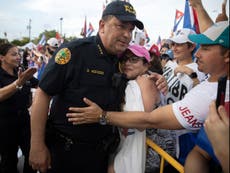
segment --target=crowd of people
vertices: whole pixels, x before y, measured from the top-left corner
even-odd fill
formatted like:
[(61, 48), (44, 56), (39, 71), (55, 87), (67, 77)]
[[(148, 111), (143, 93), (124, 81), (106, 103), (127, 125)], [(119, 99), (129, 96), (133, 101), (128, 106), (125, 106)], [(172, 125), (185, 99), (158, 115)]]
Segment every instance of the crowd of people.
[[(213, 172), (229, 173), (229, 28), (228, 19), (225, 9), (227, 4), (222, 4), (222, 13), (218, 15), (215, 22), (211, 20), (202, 4), (202, 0), (190, 0), (190, 5), (196, 10), (200, 27), (200, 35), (188, 28), (183, 28), (171, 37), (164, 40), (159, 48), (156, 44), (147, 47), (144, 31), (136, 34), (136, 40), (132, 40), (132, 35), (136, 26), (139, 30), (144, 30), (144, 24), (137, 18), (135, 8), (127, 1), (113, 1), (106, 6), (99, 22), (99, 29), (97, 35), (75, 40), (61, 45), (56, 38), (50, 38), (45, 45), (38, 45), (36, 48), (21, 50), (16, 46), (9, 43), (0, 44), (0, 173), (17, 173), (18, 149), (20, 148), (24, 157), (24, 173), (42, 172), (53, 173), (73, 172), (118, 173), (155, 173), (160, 171), (160, 157), (157, 152), (146, 146), (146, 135), (183, 165), (186, 173)], [(218, 79), (223, 76), (228, 76), (226, 91), (225, 104), (217, 107), (214, 102), (217, 96)], [(165, 163), (165, 173), (177, 172), (174, 168)]]

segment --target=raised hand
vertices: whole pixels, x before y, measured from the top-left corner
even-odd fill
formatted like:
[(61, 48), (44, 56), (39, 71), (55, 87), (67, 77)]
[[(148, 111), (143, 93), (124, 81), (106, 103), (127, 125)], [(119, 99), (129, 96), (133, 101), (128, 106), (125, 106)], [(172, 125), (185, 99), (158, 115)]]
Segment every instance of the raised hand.
[(226, 0), (224, 0), (222, 4), (222, 12), (219, 14), (218, 15), (215, 22), (226, 21), (228, 20), (228, 17), (226, 13), (226, 2), (227, 4)]
[(20, 86), (24, 85), (27, 80), (31, 79), (36, 72), (38, 70), (35, 68), (28, 68), (27, 70), (23, 71), (22, 70), (20, 67), (18, 73), (18, 78), (16, 82), (18, 86)]

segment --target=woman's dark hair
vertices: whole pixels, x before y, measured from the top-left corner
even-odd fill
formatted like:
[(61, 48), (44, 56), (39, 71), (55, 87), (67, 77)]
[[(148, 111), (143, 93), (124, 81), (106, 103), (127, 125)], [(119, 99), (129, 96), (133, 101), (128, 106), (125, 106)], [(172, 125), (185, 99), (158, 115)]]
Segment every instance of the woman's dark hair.
[(10, 43), (3, 43), (5, 44), (1, 44), (0, 47), (0, 55), (1, 55), (5, 56), (9, 50), (13, 47), (14, 47), (16, 46)]
[(170, 48), (169, 44), (165, 43), (161, 46), (161, 50), (163, 48), (171, 49)]
[(161, 64), (161, 60), (159, 56), (157, 56), (154, 54), (152, 54), (152, 61), (151, 59), (150, 64), (151, 66), (149, 68), (150, 71), (155, 72), (159, 74), (163, 74), (163, 69)]
[(124, 73), (122, 73), (118, 72), (120, 73), (115, 73), (113, 76), (112, 81), (112, 85), (116, 91), (117, 92), (116, 96), (117, 95), (116, 101), (117, 101), (116, 105), (118, 105), (118, 107), (116, 111), (122, 111), (123, 109), (123, 107), (125, 103), (125, 91), (128, 81), (129, 81)]

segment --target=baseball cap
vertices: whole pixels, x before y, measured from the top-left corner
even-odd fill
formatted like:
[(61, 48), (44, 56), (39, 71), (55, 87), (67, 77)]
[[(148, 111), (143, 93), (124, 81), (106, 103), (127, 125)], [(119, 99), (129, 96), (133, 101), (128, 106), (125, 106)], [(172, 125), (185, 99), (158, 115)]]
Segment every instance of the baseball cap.
[(194, 42), (197, 43), (202, 44), (213, 45), (215, 44), (220, 45), (224, 47), (229, 48), (229, 26), (228, 21), (223, 21), (214, 24), (210, 27), (204, 32), (201, 34), (193, 35), (189, 35), (189, 39)]
[(190, 34), (196, 34), (195, 31), (194, 31), (191, 29), (187, 28), (183, 28), (183, 29), (177, 31), (176, 35), (171, 38), (168, 39), (172, 41), (172, 42), (179, 43), (179, 44), (188, 42), (193, 43), (188, 37)]
[(161, 55), (162, 60), (164, 57), (167, 57), (171, 60), (173, 60), (174, 57), (173, 52), (172, 50), (167, 50), (166, 52)]
[(110, 3), (106, 6), (106, 7), (103, 12), (102, 17), (109, 15), (113, 15), (118, 19), (121, 21), (128, 22), (133, 22), (137, 28), (141, 29), (141, 31), (144, 27), (143, 23), (136, 18), (136, 12), (132, 5), (130, 3), (123, 1), (114, 1)]
[(157, 45), (153, 44), (149, 50), (149, 52), (156, 55), (156, 56), (160, 56), (160, 54), (159, 49)]
[(138, 57), (142, 57), (145, 58), (149, 63), (150, 61), (150, 55), (148, 51), (145, 47), (139, 45), (133, 44), (131, 45), (128, 46), (130, 47), (126, 48), (132, 52), (132, 53)]
[(58, 44), (58, 40), (55, 38), (54, 37), (50, 38), (47, 42), (47, 44), (51, 46), (52, 47), (53, 47), (57, 48), (59, 43)]

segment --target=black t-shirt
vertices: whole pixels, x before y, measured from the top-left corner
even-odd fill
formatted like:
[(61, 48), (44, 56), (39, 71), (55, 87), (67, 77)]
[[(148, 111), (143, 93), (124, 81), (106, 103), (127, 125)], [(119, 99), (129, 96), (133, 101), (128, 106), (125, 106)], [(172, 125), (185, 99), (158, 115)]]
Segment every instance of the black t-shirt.
[[(5, 100), (1, 101), (0, 102), (0, 116), (1, 118), (5, 117), (5, 119), (8, 115), (9, 119), (12, 116), (16, 116), (16, 113), (19, 111), (27, 110), (31, 105), (31, 101), (32, 97), (31, 90), (32, 87), (36, 87), (38, 85), (38, 81), (36, 78), (32, 78), (32, 79), (28, 81), (24, 84), (22, 89), (15, 92), (12, 96)], [(11, 75), (5, 71), (5, 70), (0, 67), (0, 88), (2, 88), (12, 83), (16, 80), (17, 80), (17, 73), (15, 69), (15, 75)]]
[(59, 49), (53, 56), (46, 67), (39, 83), (39, 87), (50, 96), (53, 96), (52, 106), (50, 112), (50, 118), (54, 126), (61, 131), (82, 140), (91, 141), (99, 140), (103, 137), (108, 135), (112, 130), (111, 126), (102, 126), (97, 123), (93, 124), (88, 124), (75, 126), (67, 120), (66, 114), (70, 106), (81, 107), (88, 106), (83, 102), (83, 98), (86, 97), (96, 103), (105, 110), (117, 110), (118, 105), (116, 104), (116, 93), (114, 88), (112, 85), (112, 78), (117, 69), (116, 63), (118, 59), (117, 56), (107, 54), (98, 35), (97, 36), (77, 40), (66, 44), (59, 48)]

